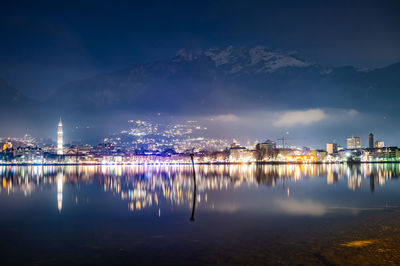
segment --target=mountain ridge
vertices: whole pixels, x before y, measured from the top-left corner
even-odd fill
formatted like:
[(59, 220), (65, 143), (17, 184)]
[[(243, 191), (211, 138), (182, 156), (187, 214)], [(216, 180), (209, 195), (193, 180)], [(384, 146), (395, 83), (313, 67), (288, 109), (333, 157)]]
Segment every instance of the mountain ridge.
[[(11, 92), (10, 96), (3, 96), (2, 99), (24, 99), (19, 103), (9, 102), (10, 109), (21, 117), (29, 117), (27, 124), (42, 125), (61, 114), (73, 121), (102, 121), (107, 117), (110, 122), (115, 114), (144, 115), (162, 113), (174, 115), (199, 116), (269, 110), (290, 110), (316, 108), (342, 108), (370, 112), (400, 114), (395, 100), (400, 94), (400, 62), (388, 66), (367, 71), (361, 71), (353, 66), (335, 67), (327, 67), (305, 60), (295, 53), (272, 50), (266, 47), (258, 46), (249, 49), (243, 47), (236, 49), (230, 46), (224, 49), (212, 48), (202, 51), (180, 50), (168, 59), (141, 64), (111, 72), (99, 74), (89, 78), (70, 82), (62, 86), (45, 101), (40, 103), (30, 100), (9, 85), (0, 86), (0, 91)], [(7, 118), (4, 111), (2, 121)]]
[[(263, 46), (257, 46), (249, 49), (244, 47), (236, 49), (230, 46), (224, 49), (213, 48), (193, 51), (182, 49), (169, 59), (151, 62), (100, 75), (84, 80), (68, 83), (61, 87), (48, 102), (63, 106), (59, 99), (70, 99), (68, 104), (85, 111), (106, 108), (135, 111), (174, 112), (184, 111), (191, 112), (217, 112), (251, 108), (260, 108), (286, 106), (294, 105), (301, 97), (304, 104), (296, 104), (301, 108), (309, 106), (342, 107), (351, 107), (360, 108), (361, 103), (367, 99), (363, 90), (369, 91), (381, 83), (385, 85), (385, 73), (390, 71), (390, 81), (395, 87), (399, 85), (397, 79), (393, 76), (399, 72), (400, 64), (394, 64), (390, 66), (369, 71), (358, 71), (354, 66), (336, 67), (325, 67), (305, 60), (293, 53), (273, 50)], [(321, 91), (331, 91), (333, 103), (322, 97)], [(346, 99), (346, 95), (352, 95), (355, 99)], [(74, 99), (77, 94), (81, 95), (80, 99)], [(178, 102), (172, 106), (170, 102)]]

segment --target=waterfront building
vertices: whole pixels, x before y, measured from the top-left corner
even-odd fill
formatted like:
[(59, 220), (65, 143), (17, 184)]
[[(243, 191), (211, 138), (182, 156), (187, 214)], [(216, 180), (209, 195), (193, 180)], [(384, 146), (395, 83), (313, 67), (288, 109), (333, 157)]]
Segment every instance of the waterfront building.
[(360, 149), (361, 147), (361, 141), (360, 137), (349, 137), (351, 138), (347, 138), (347, 149)]
[(374, 137), (373, 133), (370, 133), (369, 136), (369, 147), (370, 149), (374, 148)]
[(326, 145), (326, 150), (328, 154), (330, 154), (337, 153), (338, 149), (338, 147), (336, 143), (329, 143), (327, 144)]
[(375, 146), (373, 147), (377, 148), (381, 148), (385, 147), (384, 141), (375, 141)]
[(256, 161), (267, 161), (272, 159), (276, 157), (277, 153), (276, 146), (276, 142), (275, 142), (271, 140), (266, 140), (266, 141), (262, 143), (258, 143), (255, 147), (253, 154)]
[(311, 160), (314, 161), (322, 161), (325, 157), (326, 159), (327, 153), (328, 152), (324, 150), (320, 150), (316, 149), (318, 150), (311, 150), (309, 153), (309, 155), (312, 155)]
[(398, 161), (400, 156), (400, 153), (399, 148), (395, 147), (386, 147), (382, 148), (376, 148), (372, 150), (368, 151), (365, 151), (364, 154), (365, 161)]
[(229, 150), (229, 161), (232, 162), (249, 162), (253, 157), (253, 155), (251, 151), (244, 147), (237, 145), (232, 145), (232, 146)]
[(14, 150), (13, 157), (13, 161), (16, 163), (27, 163), (38, 164), (43, 163), (44, 160), (43, 153), (42, 149), (38, 147), (18, 147), (18, 148)]
[(269, 139), (262, 143), (258, 143), (256, 146), (257, 151), (258, 150), (262, 149), (269, 150), (276, 149), (276, 142), (273, 141)]
[(57, 155), (63, 155), (63, 127), (61, 117), (60, 117), (58, 125), (58, 129), (57, 146)]

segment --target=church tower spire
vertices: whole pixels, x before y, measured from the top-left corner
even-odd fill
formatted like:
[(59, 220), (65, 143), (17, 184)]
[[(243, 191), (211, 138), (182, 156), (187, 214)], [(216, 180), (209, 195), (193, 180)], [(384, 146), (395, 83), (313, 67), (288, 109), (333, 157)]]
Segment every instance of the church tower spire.
[(59, 155), (63, 155), (63, 127), (61, 117), (60, 117), (58, 125), (58, 130), (57, 147), (57, 154)]

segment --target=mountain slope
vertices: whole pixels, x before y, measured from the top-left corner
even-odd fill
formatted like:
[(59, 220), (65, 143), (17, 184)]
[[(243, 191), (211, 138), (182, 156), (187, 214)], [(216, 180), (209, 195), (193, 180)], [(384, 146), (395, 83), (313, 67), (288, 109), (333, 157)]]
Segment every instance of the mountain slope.
[(0, 134), (4, 136), (5, 135), (15, 135), (20, 136), (26, 133), (32, 129), (40, 125), (38, 117), (42, 116), (44, 114), (44, 110), (43, 106), (39, 103), (25, 96), (19, 91), (2, 79), (0, 79), (0, 97), (1, 101), (0, 108), (0, 121), (2, 125), (0, 128)]
[[(259, 104), (264, 104), (269, 90), (264, 85), (256, 82), (265, 82), (262, 77), (272, 77), (274, 73), (283, 72), (279, 75), (286, 75), (282, 70), (290, 68), (295, 72), (303, 73), (309, 68), (318, 71), (316, 66), (283, 52), (272, 51), (264, 47), (257, 47), (250, 49), (242, 48), (235, 51), (231, 46), (223, 50), (212, 48), (206, 51), (192, 51), (180, 50), (172, 59), (139, 65), (129, 69), (97, 76), (90, 79), (69, 83), (62, 87), (48, 102), (60, 107), (83, 110), (98, 110), (103, 108), (118, 109), (125, 109), (137, 111), (167, 111), (171, 112), (186, 111), (222, 110), (233, 107), (239, 103), (245, 107), (252, 107), (255, 101)], [(242, 82), (246, 83), (246, 87), (241, 86)], [(246, 98), (250, 101), (242, 101)]]
[[(26, 97), (2, 80), (0, 80), (0, 96), (2, 100), (0, 118), (3, 125), (0, 133), (27, 132), (41, 131), (50, 136), (54, 134), (53, 121), (58, 121), (58, 116), (62, 115), (71, 129), (77, 126), (85, 128), (89, 125), (92, 131), (89, 135), (103, 135), (100, 130), (113, 128), (117, 123), (135, 115), (153, 115), (159, 112), (174, 115), (209, 115), (236, 113), (244, 111), (280, 110), (318, 108), (344, 108), (379, 114), (400, 116), (397, 99), (400, 95), (400, 63), (366, 72), (352, 67), (327, 68), (307, 61), (293, 53), (271, 50), (265, 47), (258, 46), (250, 49), (244, 48), (234, 49), (230, 47), (223, 49), (212, 48), (205, 51), (196, 51), (180, 50), (170, 59), (143, 64), (111, 73), (101, 74), (88, 79), (71, 82), (61, 87), (46, 102), (38, 103)], [(103, 129), (93, 128), (94, 125), (103, 125)]]
[[(376, 101), (385, 101), (387, 95), (397, 96), (400, 83), (397, 77), (400, 73), (399, 64), (367, 72), (359, 71), (352, 67), (325, 68), (301, 59), (294, 54), (280, 51), (273, 51), (265, 47), (258, 46), (251, 49), (243, 48), (234, 50), (231, 46), (224, 49), (211, 48), (205, 51), (194, 51), (180, 50), (172, 59), (138, 65), (132, 68), (100, 75), (89, 79), (72, 82), (62, 87), (47, 102), (64, 111), (80, 113), (107, 113), (115, 111), (126, 111), (144, 113), (148, 112), (189, 113), (207, 113), (230, 112), (240, 110), (256, 110), (270, 108), (281, 108), (339, 107), (360, 109), (375, 108)], [(384, 106), (384, 108), (393, 108), (398, 105), (393, 102)]]

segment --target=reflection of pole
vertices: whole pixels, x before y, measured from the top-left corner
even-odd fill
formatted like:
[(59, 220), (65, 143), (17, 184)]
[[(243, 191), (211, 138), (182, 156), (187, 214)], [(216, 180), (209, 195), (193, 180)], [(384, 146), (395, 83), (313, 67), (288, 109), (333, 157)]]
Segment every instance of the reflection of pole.
[(197, 187), (196, 180), (196, 176), (194, 162), (194, 153), (191, 153), (190, 155), (192, 163), (193, 173), (194, 187), (193, 194), (193, 198), (192, 213), (190, 219), (190, 221), (194, 221), (195, 208), (196, 200), (196, 193)]
[(375, 183), (375, 177), (374, 173), (371, 173), (370, 178), (370, 191), (372, 192), (374, 191)]

